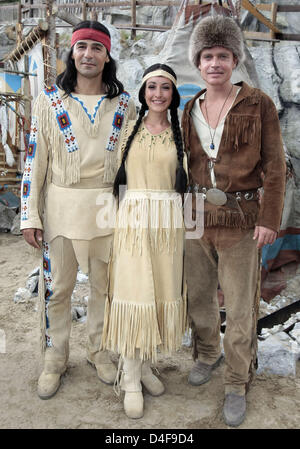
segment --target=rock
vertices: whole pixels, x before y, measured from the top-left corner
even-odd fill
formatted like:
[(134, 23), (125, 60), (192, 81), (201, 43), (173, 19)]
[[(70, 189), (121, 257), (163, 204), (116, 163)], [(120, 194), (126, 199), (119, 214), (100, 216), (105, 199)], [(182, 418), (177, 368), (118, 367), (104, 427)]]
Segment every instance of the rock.
[(289, 334), (298, 344), (300, 347), (300, 322), (299, 322), (297, 323), (296, 323), (293, 329), (293, 330), (290, 331)]
[(190, 328), (188, 331), (186, 331), (183, 337), (182, 341), (182, 345), (184, 346), (191, 347), (192, 345), (192, 337), (191, 339), (192, 332)]
[(20, 198), (13, 193), (4, 189), (0, 194), (0, 203), (1, 203), (8, 207), (16, 212), (17, 212), (20, 206)]
[(88, 275), (84, 274), (79, 268), (77, 275), (77, 279), (76, 282), (80, 283), (84, 283), (88, 282)]
[(147, 44), (145, 40), (143, 39), (141, 39), (136, 42), (135, 42), (131, 48), (131, 51), (130, 56), (134, 56), (144, 54), (146, 50), (147, 46)]
[(39, 276), (39, 270), (40, 270), (39, 266), (38, 266), (34, 268), (30, 273), (28, 277), (37, 276)]
[(22, 235), (22, 233), (20, 229), (20, 225), (21, 213), (18, 213), (13, 220), (12, 226), (10, 232), (14, 235)]
[(120, 55), (122, 48), (120, 42), (120, 31), (109, 23), (104, 20), (103, 19), (102, 24), (107, 27), (110, 33), (111, 37), (111, 55), (114, 60), (117, 61), (120, 59)]
[(38, 296), (38, 288), (39, 276), (31, 276), (26, 282), (26, 289), (30, 292), (32, 296)]
[(86, 309), (84, 307), (78, 306), (74, 306), (71, 311), (72, 315), (72, 320), (75, 321), (81, 321), (86, 315)]
[(33, 296), (31, 292), (26, 288), (18, 288), (18, 289), (15, 294), (14, 299), (13, 299), (15, 303), (22, 303), (27, 302), (31, 300)]
[(265, 341), (258, 341), (258, 364), (257, 375), (262, 373), (279, 375), (284, 376), (296, 376), (296, 363), (300, 356), (300, 346), (294, 341), (284, 332), (280, 332), (274, 335), (270, 335)]
[[(9, 28), (5, 25), (6, 26), (0, 26), (0, 60), (2, 60), (4, 56), (14, 49), (16, 40), (16, 36), (12, 39), (9, 38), (12, 37), (11, 32), (7, 33), (7, 28)], [(5, 14), (5, 10), (3, 8), (1, 11), (1, 15)], [(1, 17), (2, 20), (5, 20), (5, 17)], [(10, 21), (8, 17), (8, 22)]]
[(144, 69), (139, 60), (137, 59), (130, 58), (120, 61), (118, 68), (117, 75), (124, 85), (125, 90), (128, 91), (136, 102), (138, 105), (137, 93), (139, 89)]
[(10, 231), (13, 225), (14, 219), (16, 217), (16, 213), (10, 208), (0, 203), (0, 231)]
[(170, 33), (170, 30), (167, 31), (163, 33), (155, 33), (151, 40), (152, 51), (155, 53), (159, 53), (163, 48), (165, 44)]

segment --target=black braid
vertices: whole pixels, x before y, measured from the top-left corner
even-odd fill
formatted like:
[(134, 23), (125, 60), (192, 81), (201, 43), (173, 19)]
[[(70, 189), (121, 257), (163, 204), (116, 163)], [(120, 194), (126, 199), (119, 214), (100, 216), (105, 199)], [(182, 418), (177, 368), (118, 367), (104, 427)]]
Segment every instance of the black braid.
[(143, 104), (139, 112), (139, 116), (131, 133), (127, 140), (126, 145), (124, 150), (120, 167), (118, 171), (114, 182), (113, 191), (114, 196), (117, 197), (119, 196), (119, 187), (122, 185), (126, 185), (127, 183), (127, 179), (125, 167), (125, 162), (128, 155), (131, 144), (139, 128), (146, 111), (147, 107)]
[(187, 175), (184, 169), (183, 164), (184, 154), (182, 136), (179, 123), (177, 111), (177, 107), (173, 107), (170, 109), (171, 117), (171, 125), (173, 133), (174, 140), (177, 151), (177, 156), (179, 165), (176, 171), (175, 191), (182, 194), (186, 192), (187, 186)]

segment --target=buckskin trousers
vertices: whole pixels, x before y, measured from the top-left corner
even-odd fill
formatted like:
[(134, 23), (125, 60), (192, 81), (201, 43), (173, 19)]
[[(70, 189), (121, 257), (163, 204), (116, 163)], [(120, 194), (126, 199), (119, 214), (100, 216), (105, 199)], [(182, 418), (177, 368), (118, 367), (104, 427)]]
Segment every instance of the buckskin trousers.
[(253, 240), (253, 229), (247, 230), (228, 228), (206, 228), (202, 239), (187, 239), (186, 244), (186, 253), (185, 258), (188, 294), (188, 312), (193, 332), (194, 358), (208, 364), (214, 364), (221, 354), (220, 343), (220, 313), (217, 295), (218, 283), (223, 292), (226, 312), (226, 328), (224, 337), (225, 367), (225, 394), (232, 393), (245, 394), (252, 377), (256, 363), (256, 353), (257, 347), (256, 330), (260, 293), (260, 253), (256, 246), (258, 242)]
[[(44, 242), (43, 257), (45, 296), (44, 308), (45, 322), (42, 338), (46, 339), (45, 360), (44, 370), (49, 373), (59, 373), (64, 371), (69, 355), (69, 341), (72, 321), (71, 312), (71, 296), (76, 282), (78, 267), (78, 263), (72, 240), (62, 237), (57, 237), (49, 244)], [(103, 323), (105, 299), (107, 290), (107, 253), (112, 239), (111, 235), (91, 240), (88, 244), (87, 249), (88, 271), (90, 290), (88, 302), (86, 327), (87, 335), (87, 350), (89, 359), (95, 359), (99, 350)]]

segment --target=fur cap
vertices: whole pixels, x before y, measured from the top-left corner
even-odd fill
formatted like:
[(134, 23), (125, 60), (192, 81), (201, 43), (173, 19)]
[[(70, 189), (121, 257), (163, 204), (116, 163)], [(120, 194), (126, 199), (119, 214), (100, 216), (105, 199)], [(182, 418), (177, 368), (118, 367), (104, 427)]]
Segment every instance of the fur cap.
[(199, 56), (203, 49), (207, 48), (211, 48), (215, 46), (220, 46), (231, 50), (238, 60), (238, 65), (245, 60), (243, 37), (241, 29), (232, 18), (218, 15), (219, 16), (210, 16), (202, 19), (195, 27), (191, 36), (189, 46), (189, 61), (198, 68), (199, 62)]

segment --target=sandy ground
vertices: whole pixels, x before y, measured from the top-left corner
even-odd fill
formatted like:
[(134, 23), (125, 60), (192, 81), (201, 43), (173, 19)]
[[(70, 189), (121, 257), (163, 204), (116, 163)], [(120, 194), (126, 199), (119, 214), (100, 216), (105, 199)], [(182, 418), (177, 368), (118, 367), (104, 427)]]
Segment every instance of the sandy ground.
[[(187, 382), (187, 377), (192, 361), (190, 349), (185, 347), (173, 357), (160, 357), (159, 366), (160, 375), (167, 389), (163, 396), (155, 398), (145, 394), (145, 416), (139, 420), (129, 420), (123, 412), (122, 399), (116, 396), (112, 387), (105, 385), (98, 380), (95, 370), (85, 361), (85, 324), (74, 321), (72, 326), (70, 358), (67, 371), (63, 378), (61, 387), (58, 392), (52, 399), (45, 401), (38, 398), (36, 391), (37, 380), (42, 367), (38, 354), (38, 318), (36, 310), (36, 300), (20, 303), (14, 303), (13, 298), (17, 289), (25, 286), (28, 275), (38, 264), (22, 237), (0, 232), (0, 283), (1, 287), (0, 318), (0, 335), (2, 339), (2, 350), (0, 354), (0, 429), (206, 429), (229, 429), (222, 420), (223, 392), (223, 364), (214, 372), (212, 380), (202, 387), (192, 387)], [(240, 429), (296, 429), (300, 427), (300, 361), (298, 361), (297, 378), (261, 375), (256, 377), (247, 396), (247, 416)], [(3, 351), (3, 338), (5, 334), (6, 352)]]

